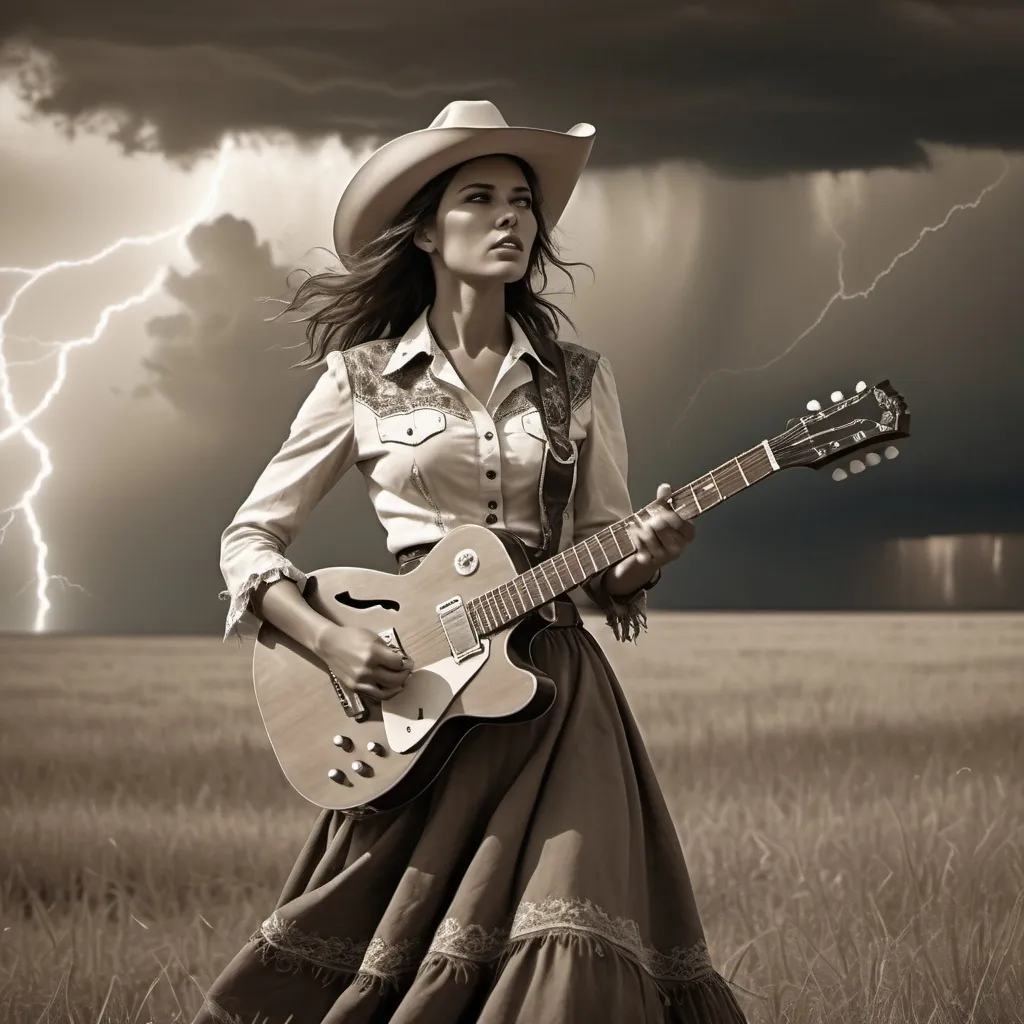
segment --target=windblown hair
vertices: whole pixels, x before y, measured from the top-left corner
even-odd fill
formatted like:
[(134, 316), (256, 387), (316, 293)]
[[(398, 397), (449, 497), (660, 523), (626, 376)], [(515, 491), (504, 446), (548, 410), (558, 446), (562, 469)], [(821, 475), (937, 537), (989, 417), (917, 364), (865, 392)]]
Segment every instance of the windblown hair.
[[(401, 336), (435, 298), (435, 281), (429, 256), (412, 243), (416, 230), (435, 215), (442, 197), (459, 167), (455, 166), (437, 176), (420, 189), (388, 227), (353, 254), (337, 254), (343, 268), (309, 274), (296, 289), (288, 305), (277, 315), (314, 308), (297, 322), (304, 322), (309, 354), (299, 365), (315, 365), (333, 348), (344, 350), (378, 338)], [(505, 311), (517, 320), (529, 338), (557, 337), (559, 316), (575, 329), (569, 316), (539, 293), (548, 288), (548, 266), (555, 266), (567, 276), (574, 294), (575, 286), (569, 267), (589, 265), (560, 260), (551, 239), (539, 186), (532, 168), (520, 158), (509, 156), (520, 167), (531, 190), (538, 231), (524, 277), (505, 286)], [(533, 279), (539, 279), (540, 289), (534, 290)]]

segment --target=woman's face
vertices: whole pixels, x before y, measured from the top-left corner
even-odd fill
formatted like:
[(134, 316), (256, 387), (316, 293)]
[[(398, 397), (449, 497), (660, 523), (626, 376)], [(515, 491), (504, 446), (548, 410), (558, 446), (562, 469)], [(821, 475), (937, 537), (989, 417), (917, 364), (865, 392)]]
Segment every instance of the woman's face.
[(537, 233), (537, 224), (531, 192), (520, 166), (508, 157), (490, 156), (471, 161), (458, 169), (442, 197), (434, 220), (416, 232), (415, 243), (456, 277), (468, 281), (509, 283), (521, 279), (526, 272)]

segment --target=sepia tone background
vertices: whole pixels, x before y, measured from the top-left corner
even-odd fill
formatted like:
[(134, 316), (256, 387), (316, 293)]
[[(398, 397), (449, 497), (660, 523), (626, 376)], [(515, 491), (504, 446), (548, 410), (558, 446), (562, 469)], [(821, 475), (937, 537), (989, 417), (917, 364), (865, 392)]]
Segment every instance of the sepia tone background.
[[(139, 8), (58, 2), (7, 6), (0, 16), (0, 266), (21, 269), (86, 258), (123, 237), (165, 234), (161, 241), (123, 247), (92, 265), (59, 270), (30, 284), (2, 326), (10, 389), (0, 433), (0, 628), (129, 633), (218, 631), (218, 536), (277, 444), (317, 372), (288, 370), (301, 356), (301, 329), (272, 317), (293, 268), (325, 266), (334, 206), (349, 175), (375, 144), (426, 124), (453, 98), (491, 98), (510, 122), (563, 130), (584, 119), (598, 126), (592, 161), (561, 224), (564, 253), (595, 268), (576, 270), (577, 297), (561, 297), (584, 343), (609, 355), (617, 374), (631, 448), (631, 490), (639, 506), (663, 479), (678, 486), (782, 428), (809, 400), (887, 377), (908, 397), (915, 432), (897, 460), (837, 485), (824, 474), (790, 473), (738, 498), (700, 522), (699, 540), (651, 597), (660, 609), (1021, 608), (1024, 604), (1024, 416), (1020, 411), (1024, 186), (1021, 162), (1023, 14), (1008, 5), (739, 3), (686, 7), (654, 0), (632, 5), (528, 2), (485, 18), (474, 4), (375, 3), (352, 10), (302, 2), (287, 6), (220, 3)], [(331, 494), (292, 551), (300, 565), (390, 563), (358, 478)], [(95, 342), (69, 352), (63, 385), (31, 427), (53, 464), (27, 511), (19, 503), (46, 463), (11, 416), (32, 410), (57, 378), (59, 342), (97, 333)], [(171, 273), (144, 301), (99, 317), (147, 287), (166, 265)], [(41, 542), (52, 608), (40, 614)], [(3, 302), (29, 279), (0, 273)]]

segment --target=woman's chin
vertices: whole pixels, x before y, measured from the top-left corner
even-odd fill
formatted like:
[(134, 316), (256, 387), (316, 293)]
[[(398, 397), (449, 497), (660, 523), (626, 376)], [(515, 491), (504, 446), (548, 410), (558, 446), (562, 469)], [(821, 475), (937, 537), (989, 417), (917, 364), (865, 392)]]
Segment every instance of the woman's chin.
[(525, 266), (509, 261), (502, 263), (476, 267), (461, 273), (454, 274), (465, 283), (480, 286), (485, 286), (489, 284), (511, 284), (520, 280), (525, 276), (526, 270)]

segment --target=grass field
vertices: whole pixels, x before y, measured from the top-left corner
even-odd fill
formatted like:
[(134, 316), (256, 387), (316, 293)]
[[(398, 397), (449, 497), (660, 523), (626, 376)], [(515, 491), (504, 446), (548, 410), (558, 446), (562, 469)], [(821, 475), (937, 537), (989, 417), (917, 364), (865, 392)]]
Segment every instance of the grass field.
[[(640, 646), (616, 645), (603, 623), (592, 626), (620, 672), (680, 831), (716, 965), (743, 989), (738, 995), (752, 1022), (999, 1024), (1024, 1018), (1024, 615), (654, 615)], [(250, 650), (206, 638), (76, 638), (0, 636), (0, 919), (0, 1019), (3, 1023), (188, 1021), (209, 982), (270, 910), (315, 813), (288, 788), (272, 756), (250, 688)]]

